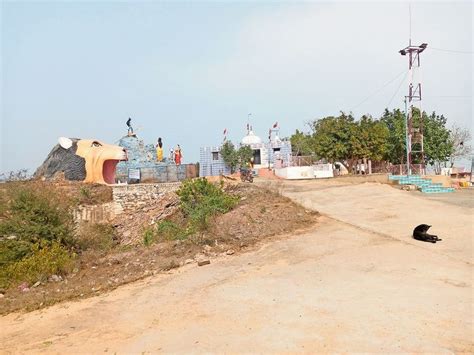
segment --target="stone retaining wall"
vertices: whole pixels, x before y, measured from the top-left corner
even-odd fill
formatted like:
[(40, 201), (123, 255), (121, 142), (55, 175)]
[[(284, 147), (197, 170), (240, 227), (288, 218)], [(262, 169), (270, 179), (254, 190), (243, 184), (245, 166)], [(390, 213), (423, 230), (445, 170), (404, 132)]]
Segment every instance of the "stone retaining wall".
[(74, 220), (78, 223), (84, 222), (97, 223), (104, 223), (112, 221), (115, 217), (118, 211), (116, 204), (111, 202), (100, 205), (92, 205), (80, 206), (73, 211), (73, 216)]
[(84, 222), (97, 223), (105, 223), (109, 222), (122, 213), (142, 207), (148, 204), (152, 201), (160, 198), (166, 193), (175, 191), (180, 187), (181, 182), (173, 183), (140, 184), (122, 185), (116, 185), (112, 187), (113, 191), (113, 201), (101, 205), (81, 206), (73, 211), (74, 220), (78, 223)]
[(145, 205), (154, 200), (158, 199), (166, 193), (175, 191), (180, 187), (181, 183), (179, 181), (174, 183), (143, 184), (129, 185), (121, 185), (113, 186), (113, 201), (116, 206), (116, 212), (125, 212)]

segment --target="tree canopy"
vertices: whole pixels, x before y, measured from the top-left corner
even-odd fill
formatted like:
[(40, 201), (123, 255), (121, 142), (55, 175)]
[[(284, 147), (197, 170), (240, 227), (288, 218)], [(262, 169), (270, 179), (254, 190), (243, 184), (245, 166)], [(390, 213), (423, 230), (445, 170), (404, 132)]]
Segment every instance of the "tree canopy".
[(231, 170), (232, 174), (236, 169), (239, 165), (240, 166), (244, 165), (249, 162), (253, 156), (253, 151), (250, 146), (243, 145), (239, 149), (235, 149), (235, 147), (231, 141), (226, 141), (221, 147), (220, 152), (225, 163)]
[[(346, 163), (350, 168), (358, 159), (371, 159), (375, 161), (385, 161), (395, 164), (406, 164), (405, 129), (405, 113), (399, 109), (390, 110), (386, 109), (378, 120), (367, 114), (356, 120), (352, 115), (341, 112), (339, 116), (328, 116), (308, 122), (312, 132), (305, 133), (298, 130), (290, 137), (294, 154), (303, 155), (312, 155), (330, 162), (340, 161)], [(439, 170), (441, 164), (451, 159), (469, 154), (471, 150), (469, 143), (470, 137), (469, 132), (455, 127), (452, 132), (446, 127), (447, 119), (443, 115), (439, 115), (434, 112), (430, 115), (423, 111), (420, 116), (420, 111), (415, 108), (413, 114), (414, 127), (419, 127), (422, 119), (423, 124), (425, 161)], [(421, 156), (414, 159), (420, 160)]]

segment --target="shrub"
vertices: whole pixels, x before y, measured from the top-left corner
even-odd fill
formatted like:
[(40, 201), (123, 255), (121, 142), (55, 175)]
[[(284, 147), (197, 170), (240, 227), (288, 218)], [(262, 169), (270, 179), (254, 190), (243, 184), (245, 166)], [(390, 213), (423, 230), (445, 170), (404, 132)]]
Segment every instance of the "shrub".
[(0, 242), (0, 269), (12, 263), (21, 259), (31, 253), (33, 245), (30, 243), (24, 241), (12, 239), (13, 240), (7, 239), (2, 239)]
[(73, 241), (74, 231), (74, 225), (72, 216), (70, 212), (70, 201), (50, 188), (35, 189), (30, 186), (13, 186), (6, 192), (5, 205), (1, 210), (0, 221), (0, 237), (6, 238), (10, 237), (19, 242), (29, 243), (34, 244), (38, 243), (47, 244), (56, 241), (63, 245), (71, 245)]
[(199, 178), (197, 179), (184, 181), (177, 193), (180, 198), (180, 206), (185, 217), (189, 219), (191, 229), (196, 229), (200, 231), (207, 229), (209, 220), (212, 216), (230, 211), (238, 202), (238, 198), (227, 194), (222, 188), (222, 182), (220, 186), (210, 183), (206, 178)]
[(7, 287), (19, 281), (35, 282), (52, 274), (66, 272), (73, 263), (74, 255), (69, 250), (73, 246), (75, 230), (71, 210), (72, 202), (54, 189), (46, 186), (26, 185), (22, 183), (11, 183), (2, 190), (0, 196), (0, 287)]
[(10, 264), (4, 267), (0, 268), (0, 287), (8, 287), (15, 283), (25, 281), (30, 284), (39, 281), (45, 280), (49, 276), (53, 274), (64, 274), (70, 271), (74, 266), (75, 255), (70, 253), (68, 250), (57, 242), (54, 242), (48, 245), (42, 247), (39, 243), (34, 245), (29, 256), (25, 257), (19, 261)]
[(112, 249), (117, 242), (115, 236), (115, 232), (114, 228), (110, 225), (106, 224), (93, 223), (84, 223), (78, 232), (76, 239), (76, 245), (82, 250), (86, 250), (91, 249), (105, 251)]
[[(177, 193), (180, 199), (180, 208), (185, 218), (184, 222), (179, 224), (165, 220), (153, 227), (149, 227), (144, 230), (143, 237), (144, 244), (148, 246), (157, 241), (182, 240), (186, 239), (199, 232), (203, 232), (208, 228), (210, 219), (216, 215), (230, 211), (238, 202), (238, 197), (231, 196), (224, 191), (221, 186), (210, 183), (206, 178), (199, 178), (197, 179), (184, 181)], [(198, 236), (198, 238), (191, 238), (195, 242), (202, 242), (202, 238)]]
[(164, 220), (155, 226), (146, 228), (144, 232), (144, 245), (148, 246), (155, 242), (159, 241), (182, 240), (186, 239), (190, 233), (187, 229), (181, 227), (175, 223), (170, 221)]

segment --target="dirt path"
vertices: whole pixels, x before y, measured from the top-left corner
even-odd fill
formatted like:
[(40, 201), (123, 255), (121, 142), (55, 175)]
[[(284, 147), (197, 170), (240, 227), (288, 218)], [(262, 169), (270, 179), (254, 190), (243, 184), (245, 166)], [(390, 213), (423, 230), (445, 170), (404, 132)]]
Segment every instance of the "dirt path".
[[(422, 352), (474, 351), (472, 336), (473, 319), (472, 300), (472, 209), (465, 211), (459, 207), (419, 198), (383, 185), (323, 186), (304, 182), (281, 185), (283, 193), (329, 215), (323, 218), (313, 231), (269, 244), (254, 252), (216, 260), (206, 267), (187, 266), (167, 275), (159, 275), (118, 289), (106, 295), (77, 302), (71, 302), (26, 314), (13, 314), (0, 318), (0, 350), (7, 353), (28, 352), (66, 353), (129, 352), (327, 352), (333, 351), (384, 352)], [(421, 222), (432, 223), (444, 241), (435, 245), (414, 243), (409, 237), (407, 226)]]

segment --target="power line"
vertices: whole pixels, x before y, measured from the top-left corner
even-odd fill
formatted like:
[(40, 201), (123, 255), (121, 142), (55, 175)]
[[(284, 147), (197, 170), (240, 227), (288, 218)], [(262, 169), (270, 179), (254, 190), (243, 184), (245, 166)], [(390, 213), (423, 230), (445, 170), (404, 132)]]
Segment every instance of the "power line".
[(445, 49), (433, 47), (427, 47), (427, 49), (431, 49), (431, 50), (447, 52), (463, 54), (473, 54), (474, 52), (472, 51), (465, 51), (455, 50)]
[(400, 77), (403, 74), (408, 72), (405, 70), (403, 70), (403, 71), (397, 74), (396, 76), (386, 83), (381, 87), (365, 98), (356, 105), (352, 107), (349, 111), (352, 111), (371, 98), (377, 94), (383, 89), (390, 84)]
[(408, 74), (408, 70), (405, 75), (401, 81), (398, 87), (393, 95), (390, 100), (387, 106), (386, 107), (388, 108), (392, 102), (395, 97), (398, 93)]
[(471, 98), (471, 96), (467, 95), (428, 95), (423, 97), (432, 98)]

